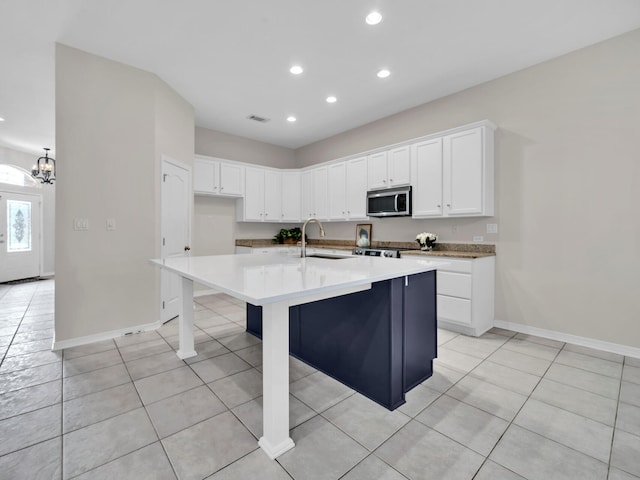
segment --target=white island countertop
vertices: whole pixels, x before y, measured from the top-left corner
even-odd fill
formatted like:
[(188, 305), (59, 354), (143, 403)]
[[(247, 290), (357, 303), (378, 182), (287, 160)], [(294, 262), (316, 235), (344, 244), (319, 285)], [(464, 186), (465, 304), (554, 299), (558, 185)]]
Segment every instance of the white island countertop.
[(371, 288), (372, 283), (432, 271), (448, 264), (430, 259), (397, 259), (355, 256), (336, 259), (309, 257), (303, 258), (282, 253), (267, 254), (206, 256), (196, 257), (173, 257), (151, 262), (182, 277), (181, 309), (179, 316), (180, 345), (177, 355), (182, 359), (195, 356), (193, 326), (193, 281), (217, 289), (251, 304), (263, 307), (262, 330), (263, 364), (263, 435), (258, 444), (272, 460), (295, 446), (289, 435), (289, 307), (365, 290)]
[(270, 253), (257, 255), (225, 255), (190, 257), (176, 257), (151, 261), (161, 267), (209, 287), (214, 288), (254, 305), (262, 305), (317, 295), (322, 296), (332, 291), (354, 287), (369, 288), (371, 283), (420, 273), (437, 269), (447, 265), (447, 261), (439, 261), (425, 258), (397, 259), (357, 256), (334, 259), (311, 257), (302, 258), (284, 253)]

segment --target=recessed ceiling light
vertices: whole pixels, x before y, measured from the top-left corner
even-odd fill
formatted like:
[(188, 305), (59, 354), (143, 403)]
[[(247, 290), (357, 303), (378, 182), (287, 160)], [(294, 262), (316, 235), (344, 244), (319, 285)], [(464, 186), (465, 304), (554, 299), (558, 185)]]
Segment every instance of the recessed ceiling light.
[(386, 78), (390, 75), (390, 71), (387, 69), (382, 69), (376, 73), (379, 78)]
[(337, 99), (335, 96), (329, 96), (326, 98), (326, 102), (329, 103), (334, 103), (338, 100)]
[(372, 11), (366, 16), (365, 20), (367, 24), (372, 25), (376, 25), (380, 23), (382, 19), (382, 15), (378, 12), (376, 11)]
[(4, 122), (6, 120), (4, 118), (0, 117), (0, 122)]
[(296, 122), (297, 120), (295, 116), (289, 116), (288, 118), (287, 116), (287, 121), (291, 123)]
[(290, 68), (290, 73), (295, 74), (293, 75), (298, 75), (302, 73), (303, 73), (304, 69), (299, 65), (295, 65)]

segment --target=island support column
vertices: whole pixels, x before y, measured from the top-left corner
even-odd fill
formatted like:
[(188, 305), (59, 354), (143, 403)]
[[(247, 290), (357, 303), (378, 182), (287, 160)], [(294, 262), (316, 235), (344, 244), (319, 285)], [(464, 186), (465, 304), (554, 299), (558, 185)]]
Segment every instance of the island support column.
[(182, 287), (181, 291), (182, 295), (181, 309), (179, 317), (179, 349), (176, 353), (180, 359), (186, 359), (197, 355), (194, 346), (194, 324), (193, 301), (193, 280), (181, 276)]
[(263, 305), (262, 343), (263, 349), (263, 434), (258, 443), (270, 458), (274, 459), (295, 446), (289, 434), (289, 302), (279, 302), (271, 304)]

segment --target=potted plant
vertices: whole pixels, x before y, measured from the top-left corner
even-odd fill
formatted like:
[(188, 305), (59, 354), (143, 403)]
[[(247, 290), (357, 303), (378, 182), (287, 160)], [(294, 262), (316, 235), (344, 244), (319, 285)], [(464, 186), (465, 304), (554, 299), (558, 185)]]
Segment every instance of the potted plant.
[(283, 244), (295, 244), (302, 239), (302, 230), (298, 227), (290, 229), (281, 229), (274, 237), (274, 243)]

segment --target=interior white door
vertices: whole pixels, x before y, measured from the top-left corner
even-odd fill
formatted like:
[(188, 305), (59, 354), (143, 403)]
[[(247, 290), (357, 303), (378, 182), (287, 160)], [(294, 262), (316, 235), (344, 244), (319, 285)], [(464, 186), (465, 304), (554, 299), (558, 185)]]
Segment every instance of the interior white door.
[[(192, 196), (191, 181), (191, 170), (169, 159), (163, 159), (162, 166), (161, 195), (161, 227), (162, 241), (161, 254), (162, 258), (184, 255), (188, 255), (190, 249), (191, 221), (191, 200)], [(161, 318), (163, 322), (167, 321), (179, 315), (181, 303), (181, 278), (177, 275), (161, 270), (161, 291), (162, 309)]]
[(0, 282), (5, 282), (40, 276), (41, 257), (42, 253), (41, 246), (41, 195), (24, 194), (0, 191)]

